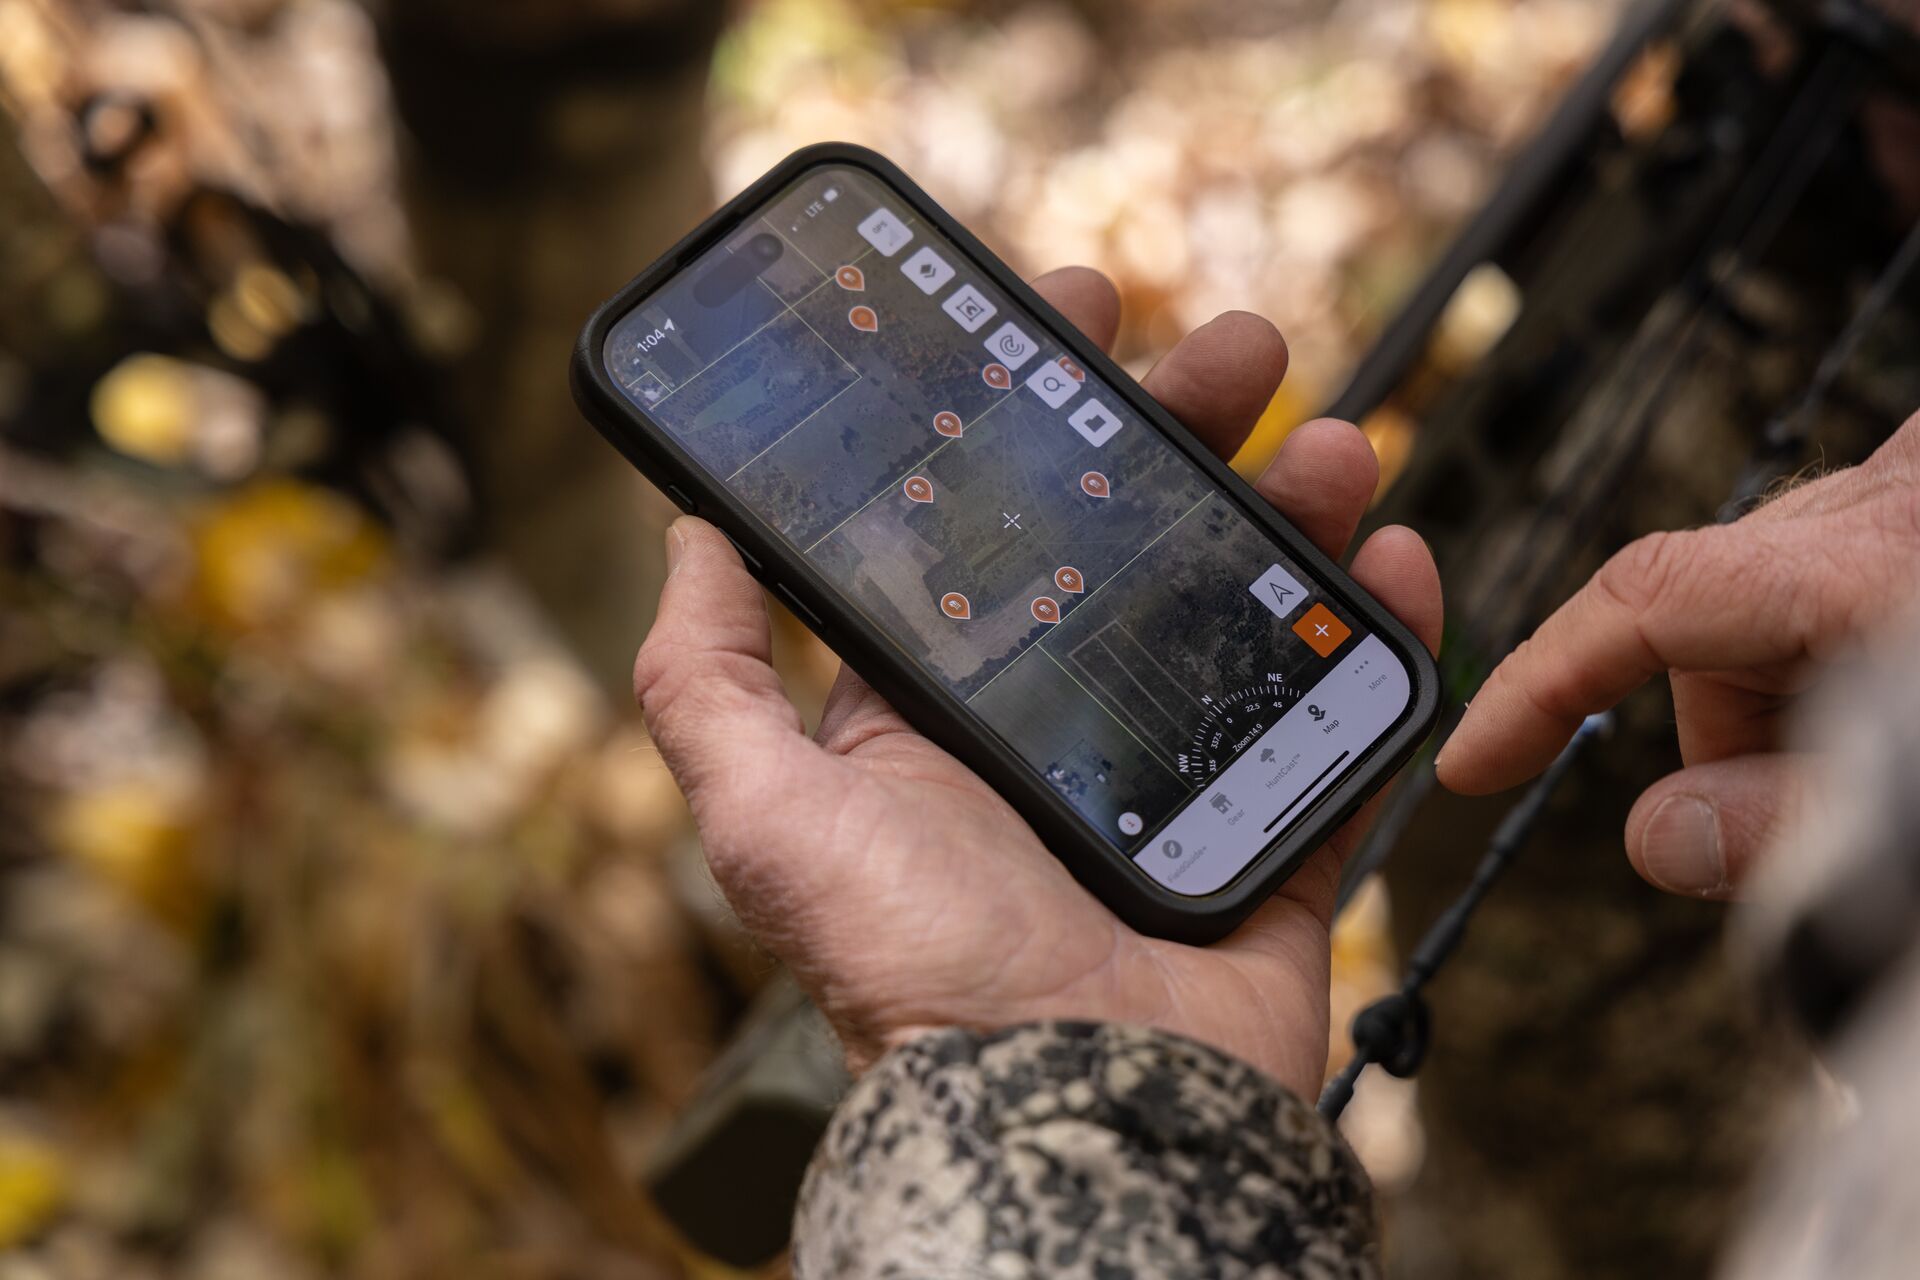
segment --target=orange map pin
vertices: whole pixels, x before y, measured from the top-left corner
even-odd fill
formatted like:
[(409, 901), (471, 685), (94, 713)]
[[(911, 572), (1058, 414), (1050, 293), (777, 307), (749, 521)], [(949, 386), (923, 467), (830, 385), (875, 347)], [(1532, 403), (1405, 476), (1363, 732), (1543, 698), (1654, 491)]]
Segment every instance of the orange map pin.
[(966, 596), (957, 592), (949, 592), (941, 598), (940, 605), (943, 613), (951, 619), (964, 620), (970, 618), (970, 604)]
[(963, 423), (957, 414), (949, 411), (943, 411), (936, 414), (933, 421), (934, 428), (937, 433), (950, 437), (957, 438), (963, 435)]
[(1075, 362), (1068, 357), (1060, 356), (1057, 363), (1074, 381), (1084, 383), (1086, 379), (1086, 372)]
[(1104, 499), (1110, 496), (1110, 487), (1108, 479), (1104, 474), (1097, 471), (1089, 471), (1081, 476), (1080, 485), (1088, 495), (1098, 499)]
[(1058, 588), (1065, 592), (1077, 594), (1084, 592), (1084, 578), (1078, 570), (1069, 566), (1062, 566), (1054, 573), (1054, 580)]
[(850, 291), (865, 291), (865, 280), (863, 271), (856, 265), (847, 265), (839, 268), (835, 276), (837, 283), (844, 289)]
[(877, 315), (871, 307), (862, 305), (852, 308), (848, 314), (849, 321), (856, 329), (871, 333), (878, 331), (879, 323)]
[(903, 491), (908, 498), (917, 503), (931, 503), (934, 499), (934, 490), (932, 484), (926, 477), (917, 475), (909, 478), (903, 483)]
[(996, 362), (988, 364), (983, 370), (982, 375), (985, 382), (990, 386), (999, 390), (1006, 390), (1011, 387), (1012, 376), (1009, 370), (1003, 365)]
[(1060, 605), (1050, 597), (1041, 596), (1034, 599), (1031, 606), (1032, 615), (1043, 624), (1057, 624), (1060, 620)]

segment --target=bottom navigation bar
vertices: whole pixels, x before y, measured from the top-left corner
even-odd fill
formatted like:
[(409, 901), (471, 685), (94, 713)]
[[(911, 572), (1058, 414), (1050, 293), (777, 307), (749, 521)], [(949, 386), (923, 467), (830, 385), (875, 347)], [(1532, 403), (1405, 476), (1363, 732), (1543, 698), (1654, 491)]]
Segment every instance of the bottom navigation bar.
[(1204, 789), (1134, 857), (1137, 865), (1162, 886), (1189, 897), (1212, 893), (1226, 886), (1268, 845), (1283, 822), (1295, 818), (1339, 776), (1342, 766), (1372, 746), (1397, 721), (1411, 698), (1405, 667), (1378, 637), (1369, 635), (1344, 656), (1338, 665)]

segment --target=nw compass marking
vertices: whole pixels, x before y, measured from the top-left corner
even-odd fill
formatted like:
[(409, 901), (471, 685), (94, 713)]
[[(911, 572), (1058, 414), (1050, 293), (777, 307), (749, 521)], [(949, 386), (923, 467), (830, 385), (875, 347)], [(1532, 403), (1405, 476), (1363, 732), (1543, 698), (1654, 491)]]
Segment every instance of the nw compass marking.
[(1286, 682), (1283, 676), (1270, 672), (1267, 681), (1243, 688), (1217, 699), (1210, 696), (1202, 699), (1205, 712), (1186, 750), (1179, 753), (1176, 762), (1179, 774), (1196, 784), (1205, 784), (1302, 699), (1303, 693)]

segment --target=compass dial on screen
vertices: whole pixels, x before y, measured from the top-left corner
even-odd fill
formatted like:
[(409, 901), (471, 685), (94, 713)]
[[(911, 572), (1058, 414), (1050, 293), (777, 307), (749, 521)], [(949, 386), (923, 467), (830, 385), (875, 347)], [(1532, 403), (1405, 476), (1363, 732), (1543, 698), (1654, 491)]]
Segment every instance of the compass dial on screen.
[(1245, 687), (1220, 697), (1203, 698), (1204, 714), (1186, 748), (1177, 757), (1178, 771), (1192, 783), (1205, 784), (1298, 702), (1304, 694), (1276, 674), (1269, 674), (1266, 682)]

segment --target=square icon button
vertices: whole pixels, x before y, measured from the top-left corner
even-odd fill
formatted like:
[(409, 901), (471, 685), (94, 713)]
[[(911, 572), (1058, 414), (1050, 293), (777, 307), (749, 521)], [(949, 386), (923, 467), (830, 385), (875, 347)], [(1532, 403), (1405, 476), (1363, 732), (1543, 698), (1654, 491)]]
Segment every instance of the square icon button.
[(1116, 434), (1122, 425), (1121, 420), (1099, 401), (1090, 398), (1070, 416), (1069, 423), (1089, 444), (1098, 447), (1102, 446)]
[(996, 313), (998, 309), (971, 285), (964, 285), (943, 304), (943, 310), (950, 316), (968, 333), (977, 333)]
[(883, 207), (875, 211), (857, 227), (859, 232), (883, 257), (890, 258), (913, 239), (913, 232), (905, 223), (889, 210)]
[(1009, 322), (1004, 324), (985, 341), (984, 345), (995, 360), (1003, 364), (1011, 371), (1017, 371), (1036, 354), (1038, 348), (1036, 343), (1013, 323)]
[(1293, 629), (1321, 658), (1329, 657), (1352, 632), (1323, 604), (1316, 604), (1294, 624)]
[(955, 269), (943, 259), (930, 247), (924, 247), (903, 264), (902, 271), (923, 293), (930, 296), (937, 292), (955, 277)]
[(1027, 379), (1026, 386), (1051, 408), (1058, 409), (1077, 394), (1081, 385), (1055, 362), (1045, 362)]
[(1305, 587), (1282, 566), (1274, 564), (1250, 585), (1250, 592), (1279, 618), (1286, 619), (1309, 597)]

